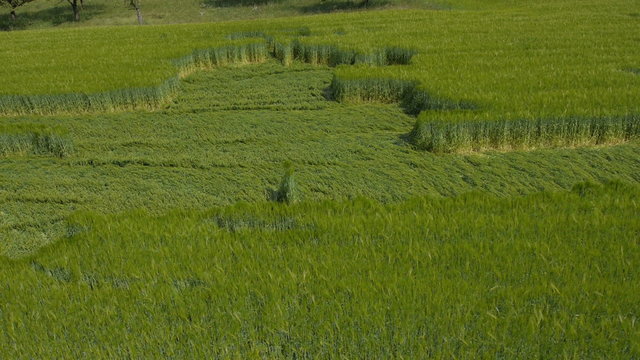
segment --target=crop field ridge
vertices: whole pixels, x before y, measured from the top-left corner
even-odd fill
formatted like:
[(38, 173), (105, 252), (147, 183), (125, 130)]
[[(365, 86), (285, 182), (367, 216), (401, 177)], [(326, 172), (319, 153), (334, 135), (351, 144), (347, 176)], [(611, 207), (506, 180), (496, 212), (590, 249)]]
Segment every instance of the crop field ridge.
[(499, 151), (527, 150), (543, 148), (589, 146), (619, 144), (640, 138), (640, 115), (634, 115), (585, 119), (578, 117), (550, 118), (533, 120), (529, 119), (492, 121), (429, 121), (422, 119), (418, 119), (409, 137), (411, 142), (419, 149), (440, 153), (498, 150)]

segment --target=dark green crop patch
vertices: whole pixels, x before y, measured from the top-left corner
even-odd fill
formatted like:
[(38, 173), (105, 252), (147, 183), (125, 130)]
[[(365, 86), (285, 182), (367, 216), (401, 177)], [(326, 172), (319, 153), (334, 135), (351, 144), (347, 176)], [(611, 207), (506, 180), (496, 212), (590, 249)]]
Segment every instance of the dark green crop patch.
[(398, 103), (407, 114), (415, 116), (424, 111), (433, 110), (472, 110), (477, 109), (477, 106), (469, 102), (463, 101), (458, 101), (440, 98), (429, 94), (425, 91), (420, 89), (417, 82), (394, 79), (374, 78), (348, 79), (344, 79), (334, 76), (330, 87), (330, 91), (333, 99), (342, 102), (358, 103), (367, 102)]
[(284, 217), (273, 219), (271, 220), (253, 216), (232, 216), (216, 215), (208, 221), (215, 224), (219, 227), (227, 230), (231, 232), (235, 232), (243, 230), (263, 230), (282, 231), (295, 229), (303, 227), (292, 217)]
[(63, 158), (71, 155), (74, 150), (73, 142), (60, 130), (55, 128), (50, 129), (43, 126), (24, 124), (26, 125), (8, 126), (0, 126), (0, 157), (17, 156), (34, 155), (53, 156)]

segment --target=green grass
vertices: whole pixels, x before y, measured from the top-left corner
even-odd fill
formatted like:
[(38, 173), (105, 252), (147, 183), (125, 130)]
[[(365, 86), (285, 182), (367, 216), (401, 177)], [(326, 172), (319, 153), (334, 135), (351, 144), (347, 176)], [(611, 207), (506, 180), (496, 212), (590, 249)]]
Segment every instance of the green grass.
[(548, 193), (506, 199), (477, 194), (445, 199), (418, 198), (389, 205), (363, 199), (282, 205), (271, 203), (245, 204), (199, 211), (177, 210), (158, 216), (140, 210), (111, 216), (82, 212), (69, 219), (67, 239), (27, 260), (0, 264), (0, 322), (3, 328), (0, 345), (6, 357), (171, 358), (175, 357), (292, 358), (555, 358), (635, 358), (640, 356), (638, 289), (640, 187), (611, 183), (604, 186), (583, 183), (572, 192)]

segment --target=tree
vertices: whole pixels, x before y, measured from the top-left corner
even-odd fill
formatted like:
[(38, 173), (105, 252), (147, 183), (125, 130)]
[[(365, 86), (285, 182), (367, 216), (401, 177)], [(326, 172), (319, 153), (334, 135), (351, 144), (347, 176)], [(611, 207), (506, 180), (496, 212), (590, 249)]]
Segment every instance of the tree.
[(71, 6), (73, 11), (74, 17), (74, 21), (79, 21), (80, 19), (80, 12), (83, 7), (83, 0), (67, 0), (67, 1)]
[(14, 23), (17, 20), (16, 9), (17, 8), (29, 2), (33, 1), (34, 0), (0, 0), (0, 5), (4, 7), (10, 7), (11, 9), (11, 18)]
[(128, 4), (128, 6), (136, 11), (137, 20), (139, 25), (143, 25), (143, 19), (141, 11), (141, 6), (140, 4), (141, 0), (124, 0), (125, 4)]

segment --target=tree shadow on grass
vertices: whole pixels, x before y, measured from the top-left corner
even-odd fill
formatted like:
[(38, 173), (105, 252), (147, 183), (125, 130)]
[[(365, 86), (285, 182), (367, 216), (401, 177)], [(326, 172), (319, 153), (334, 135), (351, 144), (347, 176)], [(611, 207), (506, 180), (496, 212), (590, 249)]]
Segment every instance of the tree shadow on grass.
[(371, 0), (367, 1), (361, 0), (325, 0), (323, 1), (319, 1), (313, 4), (299, 7), (301, 13), (309, 14), (320, 13), (328, 13), (338, 11), (346, 11), (371, 9), (388, 5), (388, 1), (384, 0)]
[[(4, 31), (13, 30), (22, 30), (27, 29), (33, 26), (58, 26), (67, 23), (73, 23), (73, 12), (70, 6), (63, 6), (61, 5), (37, 11), (23, 11), (19, 8), (16, 10), (17, 18), (15, 22), (11, 19), (11, 15), (8, 13), (0, 15), (0, 30)], [(105, 5), (86, 4), (80, 14), (80, 22), (88, 20), (98, 15), (104, 11)]]
[(271, 3), (280, 3), (286, 0), (204, 0), (204, 5), (208, 7), (237, 7), (250, 6), (263, 5)]
[[(296, 5), (295, 2), (291, 2), (291, 7), (295, 9), (301, 14), (328, 13), (336, 11), (344, 11), (368, 9), (385, 6), (389, 3), (388, 0), (317, 0), (310, 4), (307, 2), (301, 6)], [(243, 7), (282, 3), (291, 1), (286, 0), (204, 0), (204, 4), (209, 7)]]

